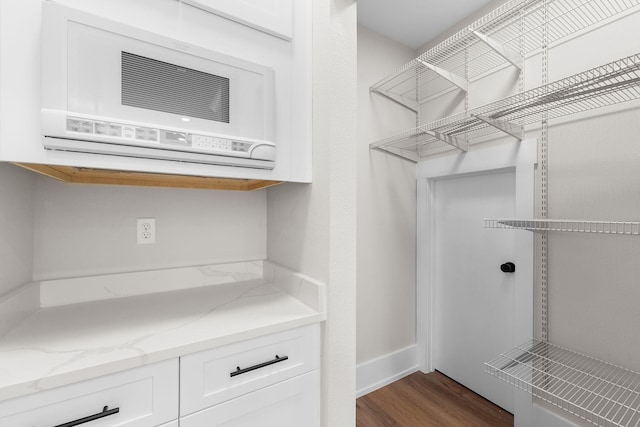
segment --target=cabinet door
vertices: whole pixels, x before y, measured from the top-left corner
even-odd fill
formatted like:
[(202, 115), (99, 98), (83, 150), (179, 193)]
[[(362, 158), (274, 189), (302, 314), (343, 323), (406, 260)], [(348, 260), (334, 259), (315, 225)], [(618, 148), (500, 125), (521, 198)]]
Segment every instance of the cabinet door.
[(190, 415), (180, 419), (180, 427), (247, 427), (266, 426), (289, 427), (319, 427), (319, 388), (318, 371), (314, 371), (240, 397)]
[(176, 420), (169, 423), (165, 424), (157, 427), (179, 427), (178, 421)]
[(178, 359), (174, 359), (141, 367), (25, 396), (0, 403), (0, 426), (23, 427), (51, 427), (89, 418), (93, 419), (82, 425), (94, 427), (154, 427), (178, 418)]
[(201, 410), (317, 369), (319, 365), (320, 346), (319, 323), (256, 338), (181, 357), (180, 382), (180, 412), (182, 416)]
[(293, 0), (205, 0), (183, 0), (184, 2), (246, 25), (287, 40), (291, 40), (293, 35)]

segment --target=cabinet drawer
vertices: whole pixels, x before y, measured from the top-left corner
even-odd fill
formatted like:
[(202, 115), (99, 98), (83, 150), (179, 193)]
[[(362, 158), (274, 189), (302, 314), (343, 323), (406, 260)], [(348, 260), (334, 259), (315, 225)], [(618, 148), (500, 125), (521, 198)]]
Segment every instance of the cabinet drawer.
[(319, 360), (319, 323), (305, 327), (274, 334), (186, 356), (181, 359), (180, 415), (188, 414), (310, 371), (318, 368)]
[(266, 426), (289, 427), (319, 427), (319, 389), (318, 370), (303, 375), (223, 403), (219, 405), (192, 414), (180, 419), (180, 427), (205, 427), (224, 426), (245, 427)]
[(134, 369), (10, 400), (0, 403), (0, 426), (25, 427), (50, 427), (96, 415), (96, 419), (82, 424), (81, 427), (109, 427), (116, 426), (139, 427), (154, 427), (178, 418), (178, 358), (167, 361)]

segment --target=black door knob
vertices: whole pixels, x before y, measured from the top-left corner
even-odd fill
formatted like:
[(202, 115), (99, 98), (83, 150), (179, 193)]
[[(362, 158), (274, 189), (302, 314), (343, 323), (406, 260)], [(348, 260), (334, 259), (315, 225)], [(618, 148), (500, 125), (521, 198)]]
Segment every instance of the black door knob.
[(511, 273), (515, 272), (515, 264), (512, 262), (506, 262), (500, 266), (501, 271), (505, 273)]

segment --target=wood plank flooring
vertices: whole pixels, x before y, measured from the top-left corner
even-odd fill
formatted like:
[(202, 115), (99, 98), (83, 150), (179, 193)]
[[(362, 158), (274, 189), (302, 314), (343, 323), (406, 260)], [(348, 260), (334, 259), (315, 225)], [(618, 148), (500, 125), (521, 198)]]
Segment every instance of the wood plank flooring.
[(513, 426), (513, 416), (509, 413), (442, 374), (438, 372), (426, 374), (416, 372), (400, 380), (357, 399), (356, 404), (356, 412), (357, 416), (356, 427), (464, 427), (494, 427)]

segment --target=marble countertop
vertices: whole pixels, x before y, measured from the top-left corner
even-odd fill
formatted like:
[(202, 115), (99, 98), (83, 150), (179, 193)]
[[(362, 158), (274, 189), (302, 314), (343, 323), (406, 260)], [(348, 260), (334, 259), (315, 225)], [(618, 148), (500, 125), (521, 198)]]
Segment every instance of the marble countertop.
[(324, 320), (324, 312), (300, 301), (292, 290), (291, 284), (298, 281), (272, 270), (268, 277), (155, 293), (40, 308), (13, 327), (0, 340), (0, 401), (167, 359)]

